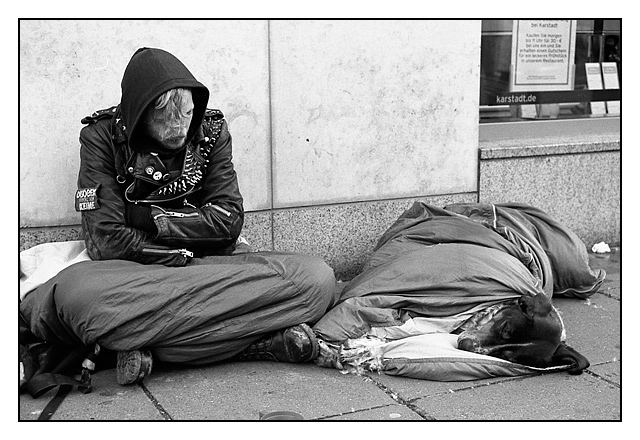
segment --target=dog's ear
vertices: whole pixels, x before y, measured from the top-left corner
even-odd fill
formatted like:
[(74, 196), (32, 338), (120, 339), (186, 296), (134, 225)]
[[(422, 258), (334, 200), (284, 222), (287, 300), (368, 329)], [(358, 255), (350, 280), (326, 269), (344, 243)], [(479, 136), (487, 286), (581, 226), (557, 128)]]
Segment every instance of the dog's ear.
[(582, 371), (590, 366), (588, 359), (586, 358), (571, 347), (562, 342), (558, 347), (552, 358), (552, 365), (571, 365), (571, 367), (567, 370), (569, 374), (576, 375), (582, 374)]
[(535, 315), (542, 316), (546, 316), (551, 312), (552, 308), (551, 303), (548, 297), (542, 293), (532, 296), (523, 295), (518, 300), (518, 304), (522, 312), (526, 315), (528, 319), (534, 319)]

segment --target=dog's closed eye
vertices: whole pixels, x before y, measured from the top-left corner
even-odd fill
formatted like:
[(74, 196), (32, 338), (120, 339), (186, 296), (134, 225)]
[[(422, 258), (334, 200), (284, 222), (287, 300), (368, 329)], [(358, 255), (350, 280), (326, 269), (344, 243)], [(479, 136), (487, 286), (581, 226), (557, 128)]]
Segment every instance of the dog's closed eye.
[(507, 321), (505, 321), (502, 326), (500, 332), (500, 336), (502, 340), (508, 340), (511, 338), (512, 332), (510, 323)]
[(525, 315), (527, 315), (527, 310), (528, 306), (524, 299), (524, 297), (522, 297), (518, 300), (518, 304), (520, 308)]

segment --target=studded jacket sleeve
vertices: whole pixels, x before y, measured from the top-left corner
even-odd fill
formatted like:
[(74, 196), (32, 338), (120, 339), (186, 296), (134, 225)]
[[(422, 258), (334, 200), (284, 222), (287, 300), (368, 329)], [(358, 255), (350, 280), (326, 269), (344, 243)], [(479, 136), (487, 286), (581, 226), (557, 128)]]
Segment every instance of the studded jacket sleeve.
[[(124, 259), (146, 264), (163, 264), (169, 266), (181, 266), (187, 264), (193, 255), (222, 254), (231, 252), (242, 228), (244, 215), (241, 196), (231, 158), (231, 137), (224, 121), (217, 139), (211, 148), (206, 149), (206, 166), (195, 190), (189, 193), (178, 209), (174, 200), (168, 209), (161, 199), (148, 205), (147, 213), (155, 226), (152, 230), (139, 227), (145, 222), (133, 221), (127, 214), (131, 205), (125, 198), (122, 186), (117, 179), (122, 173), (126, 156), (121, 145), (114, 145), (108, 121), (99, 121), (84, 128), (80, 133), (81, 153), (81, 162), (78, 180), (79, 192), (84, 191), (89, 197), (79, 197), (76, 193), (76, 210), (79, 202), (90, 204), (82, 209), (82, 223), (88, 252), (93, 260)], [(205, 143), (208, 128), (204, 123), (202, 138), (195, 141)]]

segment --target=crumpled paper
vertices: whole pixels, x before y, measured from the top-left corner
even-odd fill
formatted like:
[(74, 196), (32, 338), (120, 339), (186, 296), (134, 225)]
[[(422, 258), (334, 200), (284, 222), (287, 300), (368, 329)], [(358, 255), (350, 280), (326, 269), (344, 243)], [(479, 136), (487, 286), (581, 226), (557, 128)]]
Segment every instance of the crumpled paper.
[(593, 245), (592, 250), (592, 252), (597, 253), (606, 253), (611, 252), (611, 250), (608, 244), (604, 242), (600, 242)]

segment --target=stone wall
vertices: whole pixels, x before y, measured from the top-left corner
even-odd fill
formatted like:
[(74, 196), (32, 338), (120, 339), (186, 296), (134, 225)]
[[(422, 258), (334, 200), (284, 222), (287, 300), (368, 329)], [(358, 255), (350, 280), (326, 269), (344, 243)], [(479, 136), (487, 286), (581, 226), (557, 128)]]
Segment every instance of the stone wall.
[(479, 201), (485, 203), (519, 202), (535, 206), (543, 210), (575, 232), (590, 249), (593, 244), (601, 241), (617, 244), (621, 243), (621, 149), (619, 136), (591, 136), (562, 139), (551, 142), (547, 139), (520, 141), (485, 142), (480, 144)]

